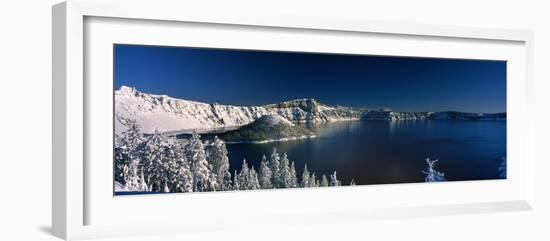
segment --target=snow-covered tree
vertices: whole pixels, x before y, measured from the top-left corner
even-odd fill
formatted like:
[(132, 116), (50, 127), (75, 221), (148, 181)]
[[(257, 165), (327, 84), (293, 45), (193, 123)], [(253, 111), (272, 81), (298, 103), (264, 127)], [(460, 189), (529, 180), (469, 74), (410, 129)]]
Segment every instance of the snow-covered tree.
[(305, 164), (304, 167), (302, 174), (301, 184), (300, 186), (305, 188), (306, 187), (310, 187), (310, 174), (307, 168), (307, 164)]
[(140, 171), (140, 189), (138, 190), (146, 192), (148, 191), (152, 191), (148, 189), (150, 188), (149, 187), (145, 180), (144, 174), (143, 172), (143, 168), (141, 168)]
[(140, 162), (138, 158), (133, 158), (127, 162), (130, 162), (123, 165), (122, 175), (125, 185), (124, 183), (125, 188), (129, 191), (142, 191), (142, 180), (140, 174)]
[(212, 171), (217, 179), (216, 181), (217, 185), (216, 190), (231, 190), (231, 174), (229, 170), (230, 166), (228, 156), (228, 152), (224, 141), (220, 140), (216, 135), (213, 142), (206, 148), (207, 154), (207, 159), (209, 163), (212, 167)]
[(267, 163), (267, 158), (264, 154), (260, 165), (259, 174), (259, 181), (261, 188), (265, 189), (269, 189), (272, 188), (271, 182), (272, 176), (272, 172), (270, 169), (268, 161)]
[(280, 175), (280, 188), (288, 188), (292, 187), (292, 179), (290, 166), (290, 162), (286, 153), (284, 153), (281, 159), (279, 175)]
[(129, 128), (123, 132), (121, 137), (115, 138), (116, 147), (115, 148), (115, 180), (126, 185), (126, 187), (133, 191), (140, 191), (141, 188), (137, 188), (137, 186), (140, 181), (139, 171), (141, 165), (142, 149), (144, 138), (139, 125), (134, 121), (129, 121)]
[(316, 175), (314, 171), (309, 178), (309, 182), (308, 186), (311, 187), (319, 187), (319, 183), (316, 177)]
[(506, 157), (502, 157), (502, 160), (500, 166), (498, 167), (499, 175), (500, 178), (507, 178), (507, 164)]
[(355, 186), (356, 184), (353, 178), (350, 183), (350, 186)]
[(192, 135), (184, 149), (186, 158), (190, 164), (190, 169), (193, 174), (193, 187), (194, 191), (200, 191), (198, 192), (215, 190), (216, 184), (216, 178), (213, 178), (213, 173), (211, 172), (211, 168), (206, 158), (206, 154), (205, 150), (204, 145), (200, 139), (200, 135), (195, 131), (193, 131)]
[(337, 179), (337, 174), (335, 170), (334, 173), (330, 175), (330, 181), (329, 186), (341, 186), (341, 182)]
[(168, 144), (166, 137), (158, 131), (154, 131), (156, 132), (148, 138), (144, 145), (143, 154), (144, 166), (143, 170), (145, 175), (146, 181), (149, 186), (149, 190), (157, 192), (162, 192), (165, 190), (165, 186), (171, 177), (171, 176), (168, 172), (167, 161), (171, 158), (169, 155), (169, 148), (167, 148)]
[(290, 181), (289, 185), (291, 188), (295, 188), (298, 187), (298, 182), (297, 173), (295, 167), (295, 162), (293, 161), (291, 162), (290, 171)]
[(241, 190), (240, 181), (240, 177), (237, 172), (236, 169), (233, 176), (233, 181), (232, 190)]
[(260, 184), (258, 179), (258, 175), (253, 166), (249, 169), (249, 171), (247, 180), (248, 188), (246, 189), (251, 190), (261, 189), (260, 188)]
[(249, 188), (249, 180), (250, 170), (246, 161), (246, 159), (243, 159), (243, 161), (240, 172), (237, 174), (236, 179), (235, 185), (238, 185), (239, 189), (237, 190), (248, 190)]
[(321, 178), (320, 185), (322, 187), (328, 187), (329, 185), (329, 183), (327, 179), (326, 175), (323, 174)]
[(270, 169), (272, 173), (271, 185), (275, 188), (279, 188), (282, 187), (281, 175), (280, 170), (281, 170), (280, 163), (280, 157), (278, 153), (277, 152), (276, 148), (273, 148), (273, 151), (270, 157), (269, 166)]
[(445, 177), (444, 179), (445, 174), (434, 169), (436, 161), (437, 162), (439, 161), (437, 160), (431, 160), (428, 158), (427, 157), (426, 162), (428, 166), (428, 170), (426, 171), (422, 171), (425, 175), (426, 173), (425, 181), (428, 182), (437, 182), (446, 181)]
[(185, 158), (184, 148), (174, 137), (169, 140), (169, 145), (167, 149), (167, 155), (169, 159), (166, 164), (168, 167), (168, 171), (171, 176), (169, 186), (172, 191), (177, 192), (193, 192), (193, 174), (190, 169), (189, 162)]

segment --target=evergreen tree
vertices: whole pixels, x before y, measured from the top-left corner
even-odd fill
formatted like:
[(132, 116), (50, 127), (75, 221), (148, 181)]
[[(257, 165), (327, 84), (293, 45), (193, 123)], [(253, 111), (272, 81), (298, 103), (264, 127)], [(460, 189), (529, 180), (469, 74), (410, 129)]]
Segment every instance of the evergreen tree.
[(135, 121), (129, 121), (129, 128), (121, 134), (123, 136), (119, 138), (115, 138), (116, 147), (115, 148), (115, 180), (126, 185), (126, 187), (133, 191), (140, 191), (141, 188), (138, 188), (138, 183), (141, 182), (139, 174), (139, 170), (141, 165), (142, 149), (144, 138), (140, 128)]
[(290, 180), (289, 187), (294, 188), (298, 187), (298, 182), (297, 175), (295, 167), (295, 162), (293, 161), (291, 162), (290, 171)]
[(329, 185), (329, 183), (327, 179), (326, 175), (323, 174), (320, 182), (320, 186), (323, 187), (328, 187)]
[(272, 176), (272, 172), (269, 167), (269, 163), (267, 162), (267, 158), (264, 154), (260, 165), (259, 174), (259, 181), (261, 188), (266, 189), (268, 189), (272, 188), (271, 182)]
[(159, 131), (155, 131), (155, 133), (149, 137), (144, 146), (143, 156), (144, 162), (144, 171), (146, 182), (149, 186), (149, 191), (162, 192), (165, 190), (165, 185), (170, 178), (168, 172), (166, 165), (167, 157), (167, 153), (166, 148), (168, 144), (165, 136), (160, 133)]
[(341, 182), (337, 179), (337, 174), (335, 170), (334, 172), (331, 176), (330, 174), (330, 181), (329, 186), (341, 186)]
[(282, 158), (281, 159), (279, 175), (280, 175), (280, 188), (288, 188), (292, 187), (292, 181), (290, 165), (288, 158), (286, 153), (284, 153)]
[(309, 182), (308, 186), (311, 187), (318, 187), (319, 185), (318, 181), (316, 177), (316, 174), (313, 172), (310, 177), (309, 180)]
[(134, 158), (129, 161), (129, 163), (123, 165), (123, 170), (122, 174), (124, 182), (125, 188), (129, 191), (142, 191), (141, 177), (139, 174), (140, 167), (139, 166), (139, 159), (135, 158)]
[(141, 168), (140, 171), (140, 189), (138, 190), (146, 192), (150, 191), (148, 186), (145, 180), (144, 174), (143, 172), (143, 168)]
[(260, 188), (260, 184), (258, 179), (258, 175), (253, 166), (252, 166), (249, 171), (247, 180), (248, 188), (246, 189), (251, 190), (261, 189)]
[(207, 147), (207, 159), (212, 167), (212, 173), (214, 173), (217, 178), (216, 179), (217, 186), (214, 188), (217, 190), (231, 190), (231, 174), (229, 170), (230, 166), (228, 156), (228, 152), (224, 141), (220, 140), (216, 135), (212, 144)]
[(164, 192), (171, 192), (169, 191), (175, 192), (177, 191), (179, 172), (180, 168), (178, 164), (178, 159), (183, 156), (181, 147), (175, 139), (175, 138), (164, 137), (165, 141), (162, 147), (164, 153), (162, 161), (162, 168), (165, 173), (166, 177), (164, 181)]
[(178, 141), (174, 139), (170, 142), (169, 149), (169, 156), (171, 160), (168, 161), (169, 170), (171, 177), (169, 185), (174, 192), (193, 192), (193, 174), (190, 169), (189, 162), (185, 158), (184, 148), (182, 146)]
[(307, 168), (307, 164), (305, 164), (304, 167), (302, 175), (301, 185), (300, 186), (305, 188), (306, 187), (310, 187), (310, 174)]
[(243, 159), (243, 161), (240, 173), (238, 174), (237, 175), (237, 181), (239, 188), (239, 190), (248, 190), (249, 188), (249, 180), (250, 170), (246, 161), (246, 159)]
[(237, 172), (236, 169), (233, 176), (233, 183), (232, 190), (241, 190), (240, 182), (238, 181), (240, 181), (240, 177)]
[(205, 150), (204, 145), (200, 139), (200, 135), (194, 130), (190, 139), (189, 138), (189, 143), (185, 147), (185, 155), (190, 164), (190, 169), (193, 174), (193, 190), (198, 192), (209, 191), (213, 190), (217, 184), (212, 176), (216, 174), (211, 173), (211, 168), (206, 158), (206, 154)]
[(281, 170), (280, 163), (280, 157), (278, 153), (277, 152), (276, 148), (273, 148), (273, 151), (270, 157), (269, 166), (270, 169), (272, 173), (271, 185), (275, 188), (279, 188), (283, 186), (282, 184), (281, 177), (280, 168)]
[(350, 186), (355, 186), (356, 184), (353, 178), (350, 183)]
[(446, 181), (445, 177), (444, 179), (445, 174), (434, 169), (436, 161), (437, 162), (439, 161), (437, 160), (431, 160), (428, 158), (427, 157), (426, 162), (428, 166), (428, 170), (426, 171), (422, 171), (425, 175), (426, 173), (425, 181), (428, 182), (437, 182)]

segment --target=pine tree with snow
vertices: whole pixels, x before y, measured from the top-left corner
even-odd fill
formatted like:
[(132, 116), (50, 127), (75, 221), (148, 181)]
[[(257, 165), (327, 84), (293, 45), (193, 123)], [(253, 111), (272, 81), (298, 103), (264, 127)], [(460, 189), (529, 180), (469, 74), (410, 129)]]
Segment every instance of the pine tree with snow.
[(148, 184), (146, 183), (143, 171), (143, 168), (141, 168), (140, 171), (140, 189), (138, 190), (146, 192), (150, 191)]
[(237, 181), (239, 188), (239, 190), (248, 190), (249, 186), (249, 178), (250, 170), (246, 161), (246, 159), (243, 159), (243, 161), (240, 172), (237, 175)]
[(292, 187), (292, 179), (291, 175), (290, 162), (286, 153), (284, 153), (281, 159), (279, 175), (280, 175), (280, 188), (288, 188)]
[(320, 186), (323, 187), (328, 187), (329, 185), (329, 183), (327, 179), (326, 175), (323, 174), (320, 182)]
[(137, 188), (138, 183), (140, 182), (139, 171), (141, 164), (142, 150), (144, 139), (143, 135), (139, 126), (135, 121), (129, 121), (129, 128), (123, 132), (121, 137), (115, 138), (116, 147), (115, 148), (115, 180), (126, 185), (129, 188), (134, 191), (138, 191), (142, 188)]
[(350, 186), (355, 186), (356, 184), (353, 178), (350, 182)]
[(273, 151), (270, 157), (269, 166), (270, 169), (272, 173), (272, 177), (271, 182), (272, 187), (277, 188), (283, 187), (283, 184), (281, 180), (281, 176), (280, 169), (281, 171), (280, 161), (280, 157), (278, 153), (277, 152), (276, 148), (273, 148)]
[(135, 158), (131, 160), (130, 159), (130, 163), (124, 165), (122, 174), (125, 188), (129, 191), (142, 191), (141, 178), (139, 171), (140, 170), (139, 163), (139, 159)]
[(232, 190), (241, 190), (240, 181), (240, 177), (237, 172), (236, 169), (233, 176), (233, 181)]
[(167, 153), (168, 159), (166, 164), (168, 173), (170, 174), (170, 181), (169, 185), (171, 190), (175, 192), (193, 192), (193, 174), (190, 169), (189, 162), (185, 158), (184, 148), (175, 138), (171, 138), (167, 149), (168, 155)]
[(206, 154), (205, 150), (204, 145), (200, 139), (200, 135), (195, 131), (193, 131), (192, 135), (184, 149), (186, 158), (190, 164), (190, 169), (193, 174), (193, 190), (200, 192), (207, 191), (211, 191), (217, 184), (212, 176), (216, 174), (211, 173), (211, 168), (206, 158)]
[(302, 174), (301, 187), (305, 188), (306, 187), (310, 187), (310, 174), (307, 168), (307, 164), (305, 164), (304, 167)]
[(431, 160), (428, 158), (427, 157), (426, 162), (428, 166), (428, 170), (426, 171), (422, 171), (425, 175), (426, 173), (425, 182), (439, 182), (446, 181), (445, 177), (444, 179), (445, 174), (434, 169), (436, 161), (437, 162), (439, 161), (437, 160)]
[(165, 185), (170, 177), (166, 167), (167, 155), (167, 145), (168, 145), (166, 137), (158, 131), (154, 131), (156, 132), (148, 138), (144, 145), (143, 158), (144, 162), (144, 166), (143, 170), (146, 178), (146, 182), (149, 186), (150, 191), (163, 192)]
[(213, 142), (206, 147), (207, 155), (207, 159), (209, 163), (212, 167), (212, 173), (214, 173), (216, 177), (216, 181), (217, 185), (216, 190), (231, 190), (232, 181), (231, 180), (231, 174), (229, 170), (230, 166), (228, 157), (228, 153), (225, 142), (221, 140), (215, 135)]
[(251, 190), (261, 189), (260, 188), (260, 184), (258, 179), (258, 175), (253, 166), (252, 166), (249, 171), (247, 180), (248, 188), (246, 189)]
[(330, 175), (330, 181), (329, 186), (341, 186), (341, 182), (337, 179), (337, 174), (335, 170), (334, 173)]
[(272, 176), (272, 172), (269, 167), (269, 163), (267, 161), (267, 157), (264, 155), (263, 154), (262, 160), (260, 164), (259, 175), (259, 182), (262, 189), (271, 189), (272, 187), (271, 182)]
[(308, 186), (311, 187), (319, 187), (319, 183), (316, 177), (316, 175), (314, 171), (312, 174), (311, 172), (311, 175), (309, 179), (309, 183)]
[(295, 162), (293, 161), (291, 162), (290, 171), (290, 180), (289, 187), (294, 188), (298, 187), (298, 182), (297, 173), (295, 167)]
[(163, 149), (164, 153), (162, 161), (162, 167), (166, 176), (165, 181), (164, 179), (165, 186), (163, 191), (166, 192), (171, 192), (169, 191), (176, 192), (177, 190), (179, 173), (180, 167), (178, 161), (182, 155), (181, 147), (175, 138), (165, 137), (165, 141), (163, 145)]

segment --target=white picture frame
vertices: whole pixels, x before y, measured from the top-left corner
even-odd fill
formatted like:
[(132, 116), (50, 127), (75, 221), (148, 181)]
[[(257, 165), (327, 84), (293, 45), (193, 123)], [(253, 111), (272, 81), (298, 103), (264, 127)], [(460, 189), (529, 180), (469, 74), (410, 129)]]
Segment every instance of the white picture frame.
[[(194, 9), (176, 1), (132, 2), (119, 1), (101, 2), (73, 0), (53, 6), (53, 119), (52, 218), (53, 234), (64, 239), (78, 239), (132, 235), (200, 231), (226, 228), (245, 224), (254, 225), (273, 223), (284, 225), (299, 225), (303, 223), (325, 223), (329, 216), (341, 221), (523, 210), (533, 209), (535, 164), (531, 106), (533, 53), (533, 33), (526, 31), (487, 29), (463, 27), (382, 22), (345, 19), (326, 19), (286, 16), (262, 13), (228, 12), (223, 15), (209, 13), (208, 9)], [(361, 38), (374, 35), (372, 44), (380, 49), (351, 48), (343, 51), (383, 51), (388, 55), (440, 56), (463, 58), (504, 59), (510, 62), (508, 85), (508, 133), (509, 167), (510, 174), (508, 180), (459, 182), (432, 185), (412, 184), (380, 185), (308, 190), (279, 190), (264, 192), (246, 192), (156, 195), (145, 197), (114, 197), (101, 189), (107, 183), (112, 184), (112, 176), (104, 181), (94, 178), (113, 172), (90, 160), (90, 153), (97, 143), (106, 142), (105, 146), (112, 146), (97, 129), (105, 128), (110, 131), (107, 118), (109, 111), (102, 112), (111, 99), (105, 95), (106, 86), (112, 89), (112, 80), (90, 82), (88, 78), (97, 78), (109, 73), (108, 65), (102, 66), (101, 62), (110, 63), (104, 47), (115, 42), (169, 45), (178, 45), (178, 31), (165, 31), (165, 24), (170, 28), (196, 32), (201, 37), (201, 31), (240, 31), (240, 37), (227, 36), (217, 41), (234, 41), (232, 47), (244, 48), (253, 43), (244, 41), (253, 37), (260, 40), (270, 34), (294, 34), (299, 42), (330, 37), (335, 41), (343, 41), (351, 35)], [(198, 212), (189, 209), (186, 217), (173, 210), (188, 204), (199, 205), (213, 205), (217, 199), (238, 204), (252, 199), (257, 204), (249, 204), (251, 211), (237, 213), (228, 211), (222, 215), (231, 215), (231, 222), (211, 212), (205, 218)], [(287, 198), (302, 200), (314, 199), (349, 204), (339, 208), (323, 208), (323, 202), (304, 209), (297, 209), (290, 205), (253, 211), (260, 206), (256, 202), (270, 202)], [(125, 218), (114, 212), (127, 213), (132, 208), (143, 207), (145, 203), (166, 207), (160, 212), (143, 212), (141, 217)], [(457, 49), (443, 52), (433, 48), (420, 48), (405, 54), (406, 48), (416, 41), (433, 41), (434, 46)], [(253, 48), (307, 49), (305, 44), (292, 46), (282, 44), (258, 45)], [(136, 34), (136, 28), (145, 29), (159, 34), (144, 38)], [(395, 45), (384, 44), (376, 45), (376, 37), (396, 39)], [(331, 51), (331, 46), (311, 45), (309, 51)], [(407, 193), (413, 193), (418, 197), (408, 200), (389, 200), (390, 197), (398, 198)], [(200, 38), (193, 44), (204, 46), (218, 46), (221, 42), (200, 42)], [(362, 202), (361, 197), (377, 197)], [(136, 228), (134, 222), (142, 224), (144, 228)], [(91, 76), (87, 67), (96, 70)], [(445, 195), (437, 199), (436, 194)], [(162, 36), (163, 41), (154, 36)]]

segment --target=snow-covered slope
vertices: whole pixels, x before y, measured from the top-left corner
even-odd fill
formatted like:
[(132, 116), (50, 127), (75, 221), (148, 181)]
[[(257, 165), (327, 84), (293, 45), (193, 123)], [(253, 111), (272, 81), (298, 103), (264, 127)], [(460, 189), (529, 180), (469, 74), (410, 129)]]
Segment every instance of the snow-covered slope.
[(262, 106), (238, 106), (203, 103), (173, 98), (165, 95), (155, 95), (143, 93), (133, 88), (123, 86), (115, 92), (115, 130), (117, 134), (125, 130), (129, 120), (135, 120), (141, 126), (144, 133), (152, 133), (157, 129), (164, 132), (196, 129), (201, 130), (239, 126), (245, 125), (265, 115), (275, 115), (280, 116), (287, 120), (301, 122), (305, 121), (320, 122), (343, 120), (360, 119), (363, 112), (347, 108), (332, 107), (320, 104), (313, 99), (301, 99)]

